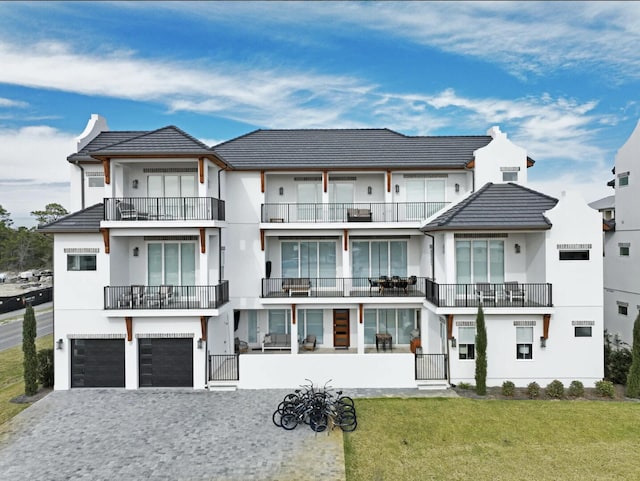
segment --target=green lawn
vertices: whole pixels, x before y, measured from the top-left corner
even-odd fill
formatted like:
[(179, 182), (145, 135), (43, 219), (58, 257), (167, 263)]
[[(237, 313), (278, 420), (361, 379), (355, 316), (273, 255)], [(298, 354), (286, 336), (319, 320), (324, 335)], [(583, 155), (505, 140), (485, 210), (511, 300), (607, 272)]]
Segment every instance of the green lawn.
[(640, 404), (632, 402), (580, 401), (517, 401), (477, 400), (461, 398), (421, 398), (417, 399), (365, 399), (356, 401), (358, 427), (356, 432), (344, 434), (347, 481), (436, 480), (594, 480), (621, 480), (640, 479), (640, 465), (637, 461), (637, 454), (640, 450)]
[[(20, 395), (24, 394), (23, 369), (23, 354), (21, 345), (0, 352), (0, 425), (30, 405), (28, 404), (19, 404), (11, 403), (10, 400)], [(53, 336), (49, 335), (36, 339), (36, 349), (53, 348)]]

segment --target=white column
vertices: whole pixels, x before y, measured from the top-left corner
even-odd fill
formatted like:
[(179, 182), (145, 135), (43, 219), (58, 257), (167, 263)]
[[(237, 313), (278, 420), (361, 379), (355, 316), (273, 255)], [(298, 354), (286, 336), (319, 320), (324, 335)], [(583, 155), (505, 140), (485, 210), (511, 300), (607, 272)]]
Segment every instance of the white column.
[[(291, 346), (291, 355), (297, 355), (299, 346), (298, 343), (298, 324), (299, 320), (297, 314), (297, 308), (292, 305), (291, 316), (290, 332)], [(295, 323), (293, 323), (293, 318), (297, 319)]]

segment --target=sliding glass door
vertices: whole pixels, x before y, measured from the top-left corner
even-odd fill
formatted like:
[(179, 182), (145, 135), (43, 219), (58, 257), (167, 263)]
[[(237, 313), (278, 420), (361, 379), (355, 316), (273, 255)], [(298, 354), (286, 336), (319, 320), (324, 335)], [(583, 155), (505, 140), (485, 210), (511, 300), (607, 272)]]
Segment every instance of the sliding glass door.
[(336, 278), (336, 241), (283, 241), (281, 245), (282, 277), (287, 278), (309, 278), (314, 288), (317, 278), (323, 278), (321, 287), (335, 287)]
[(169, 242), (165, 243), (149, 243), (147, 246), (148, 259), (147, 257), (148, 286), (170, 285), (175, 286), (173, 291), (182, 294), (179, 286), (196, 286), (196, 244), (192, 242), (175, 243)]
[(500, 240), (479, 240), (467, 241), (460, 240), (456, 242), (456, 282), (459, 284), (467, 284), (483, 282), (496, 283), (504, 283), (504, 241)]

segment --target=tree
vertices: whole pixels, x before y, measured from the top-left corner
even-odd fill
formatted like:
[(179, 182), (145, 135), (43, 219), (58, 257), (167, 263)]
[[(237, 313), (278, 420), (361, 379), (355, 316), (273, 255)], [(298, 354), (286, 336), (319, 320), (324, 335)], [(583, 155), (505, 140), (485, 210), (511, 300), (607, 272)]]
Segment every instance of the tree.
[(69, 213), (63, 206), (57, 203), (50, 203), (45, 206), (45, 210), (32, 211), (30, 214), (35, 217), (39, 224), (47, 224), (56, 220), (60, 218)]
[(634, 323), (633, 333), (632, 360), (631, 367), (627, 378), (626, 393), (627, 396), (633, 398), (640, 398), (640, 311)]
[(13, 222), (10, 217), (10, 213), (1, 205), (0, 206), (0, 225), (3, 227), (10, 227), (13, 223)]
[(483, 305), (479, 305), (476, 321), (476, 333), (475, 342), (476, 352), (475, 371), (476, 393), (480, 395), (486, 395), (487, 364), (487, 358), (486, 354), (487, 348), (487, 339), (486, 328), (482, 306)]
[(36, 336), (36, 321), (34, 311), (32, 306), (28, 304), (24, 315), (23, 324), (23, 343), (22, 347), (24, 355), (24, 359), (23, 363), (24, 371), (25, 395), (32, 396), (37, 393), (38, 385), (38, 365), (35, 342)]

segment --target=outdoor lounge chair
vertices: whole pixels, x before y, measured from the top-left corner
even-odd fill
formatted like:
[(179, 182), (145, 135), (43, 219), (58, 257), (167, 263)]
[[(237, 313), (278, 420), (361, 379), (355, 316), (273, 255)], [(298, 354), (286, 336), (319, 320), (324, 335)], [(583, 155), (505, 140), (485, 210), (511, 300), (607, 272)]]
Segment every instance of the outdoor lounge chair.
[(483, 283), (476, 283), (476, 293), (480, 302), (483, 303), (487, 300), (491, 300), (495, 303), (496, 299), (496, 295), (495, 291), (490, 283), (481, 282)]
[(524, 302), (525, 296), (524, 290), (517, 281), (507, 281), (504, 285), (505, 294), (509, 299), (510, 302), (517, 300)]
[(130, 203), (121, 202), (117, 204), (117, 208), (119, 215), (119, 220), (148, 220), (148, 214), (140, 212), (136, 209), (134, 205)]
[(307, 350), (314, 351), (316, 348), (316, 336), (314, 335), (307, 335), (307, 337), (303, 340), (302, 345), (302, 349)]
[(130, 308), (137, 307), (141, 305), (144, 297), (145, 289), (145, 285), (131, 285), (121, 296), (118, 302), (119, 307), (123, 306), (127, 306)]

